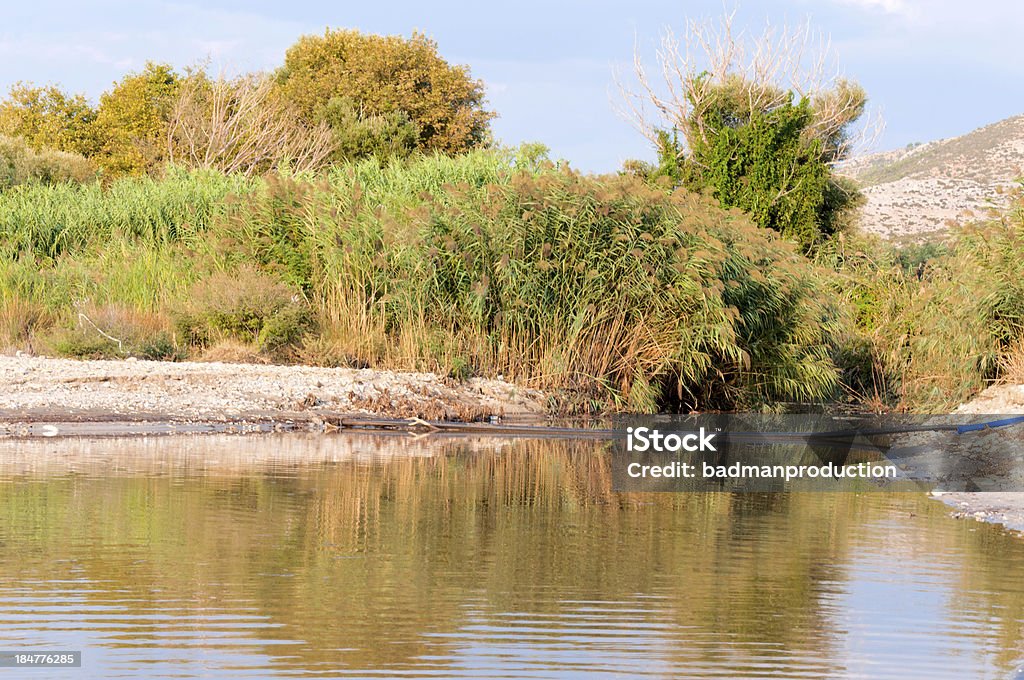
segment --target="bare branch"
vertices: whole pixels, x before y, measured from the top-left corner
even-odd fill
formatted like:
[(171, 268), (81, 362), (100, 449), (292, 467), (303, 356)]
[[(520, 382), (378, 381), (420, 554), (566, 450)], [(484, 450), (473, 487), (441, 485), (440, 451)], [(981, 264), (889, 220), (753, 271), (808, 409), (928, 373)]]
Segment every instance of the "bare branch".
[[(766, 25), (761, 35), (734, 30), (735, 11), (715, 21), (686, 20), (681, 39), (670, 27), (662, 33), (656, 52), (659, 80), (655, 82), (645, 65), (636, 42), (630, 82), (618, 71), (615, 80), (619, 95), (617, 112), (632, 123), (646, 138), (658, 144), (659, 131), (679, 130), (686, 153), (698, 142), (707, 143), (714, 132), (706, 123), (705, 115), (725, 89), (745, 104), (747, 114), (764, 113), (795, 100), (808, 100), (815, 116), (808, 130), (809, 137), (825, 140), (827, 159), (831, 164), (848, 156), (854, 147), (860, 148), (876, 139), (881, 129), (879, 116), (864, 117), (866, 98), (863, 89), (842, 77), (829, 40), (806, 23), (794, 27)], [(859, 129), (852, 129), (857, 120), (862, 120)]]
[(225, 172), (249, 175), (274, 169), (287, 162), (294, 171), (314, 170), (325, 164), (334, 150), (333, 133), (326, 124), (311, 125), (305, 122), (294, 107), (276, 95), (272, 80), (265, 74), (248, 75), (228, 80), (222, 76), (212, 80), (199, 71), (184, 82), (172, 113), (168, 135), (168, 156), (171, 161), (193, 168), (214, 168)]

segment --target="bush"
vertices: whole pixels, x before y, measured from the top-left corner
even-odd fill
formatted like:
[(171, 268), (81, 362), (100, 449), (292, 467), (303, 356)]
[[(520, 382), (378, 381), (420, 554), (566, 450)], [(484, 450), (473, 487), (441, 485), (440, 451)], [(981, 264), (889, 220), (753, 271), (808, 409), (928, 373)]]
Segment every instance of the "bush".
[[(688, 20), (682, 38), (666, 28), (657, 56), (662, 84), (648, 74), (638, 53), (635, 60), (636, 91), (623, 86), (627, 113), (657, 148), (659, 167), (646, 169), (655, 177), (668, 176), (677, 184), (696, 190), (708, 189), (726, 208), (739, 207), (751, 214), (759, 225), (781, 232), (809, 250), (845, 224), (847, 211), (857, 203), (858, 195), (852, 186), (833, 177), (832, 166), (847, 156), (859, 136), (853, 128), (865, 112), (867, 97), (862, 87), (833, 73), (833, 57), (825, 42), (804, 26), (792, 28), (768, 26), (760, 36), (734, 30), (732, 13), (717, 22)], [(654, 120), (644, 112), (653, 108)]]
[(416, 149), (419, 137), (419, 128), (404, 111), (395, 111), (380, 115), (365, 115), (350, 99), (334, 97), (318, 112), (317, 118), (329, 125), (334, 135), (336, 160), (355, 160), (372, 157), (384, 165), (394, 159), (408, 158)]
[(645, 170), (649, 181), (669, 176), (674, 186), (684, 186), (696, 191), (708, 189), (725, 208), (737, 207), (748, 213), (758, 225), (774, 230), (795, 241), (807, 252), (847, 224), (850, 211), (860, 200), (860, 194), (851, 183), (834, 176), (825, 139), (814, 139), (815, 115), (810, 100), (778, 102), (769, 110), (744, 110), (746, 105), (732, 100), (743, 92), (726, 91), (714, 100), (716, 105), (700, 111), (703, 135), (690, 141), (690, 153), (685, 155), (675, 136), (661, 130), (658, 167)]
[(92, 305), (76, 308), (68, 325), (55, 327), (44, 341), (53, 352), (59, 355), (83, 359), (109, 359), (133, 356), (138, 358), (154, 360), (178, 360), (185, 357), (183, 350), (176, 345), (170, 331), (168, 320), (160, 314), (146, 313), (119, 305)]
[(1000, 376), (1001, 367), (1012, 364), (1010, 355), (1024, 338), (1024, 266), (1019, 255), (1024, 249), (1024, 218), (1015, 211), (1001, 219), (967, 227), (953, 234), (949, 244), (916, 245), (898, 249), (884, 243), (850, 239), (834, 242), (828, 255), (837, 273), (835, 294), (846, 303), (851, 316), (838, 360), (844, 371), (844, 380), (853, 392), (870, 397), (896, 409), (943, 413), (966, 400)]
[(0, 192), (17, 185), (30, 183), (55, 184), (70, 182), (75, 183), (86, 183), (96, 178), (96, 170), (89, 161), (77, 154), (49, 149), (36, 150), (30, 147), (24, 140), (0, 135)]
[(256, 345), (261, 351), (274, 352), (299, 342), (312, 327), (312, 315), (308, 305), (295, 290), (280, 281), (249, 267), (244, 267), (233, 273), (218, 273), (194, 285), (187, 309), (177, 315), (176, 326), (179, 333), (191, 346), (206, 347), (219, 340), (232, 339)]

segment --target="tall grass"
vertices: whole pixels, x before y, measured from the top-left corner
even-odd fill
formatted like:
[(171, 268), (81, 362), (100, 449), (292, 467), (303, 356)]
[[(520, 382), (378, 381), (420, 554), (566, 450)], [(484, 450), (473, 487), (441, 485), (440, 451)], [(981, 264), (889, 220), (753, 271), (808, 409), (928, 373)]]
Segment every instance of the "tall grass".
[(843, 299), (849, 316), (838, 362), (845, 368), (845, 382), (855, 392), (881, 406), (939, 413), (957, 405), (1000, 377), (1013, 364), (1024, 335), (1024, 215), (1020, 204), (999, 219), (972, 225), (957, 232), (944, 247), (918, 250), (924, 257), (907, 258), (907, 253), (872, 240), (837, 240), (825, 259), (836, 272), (836, 295)]
[(248, 258), (307, 291), (324, 317), (321, 325), (340, 354), (364, 364), (501, 375), (547, 389), (567, 388), (613, 401), (620, 409), (649, 410), (669, 399), (692, 407), (783, 399), (821, 399), (836, 386), (828, 348), (839, 317), (820, 290), (819, 273), (788, 244), (768, 236), (739, 213), (727, 213), (698, 196), (682, 192), (669, 196), (628, 177), (589, 178), (550, 167), (518, 168), (478, 153), (464, 162), (438, 158), (379, 170), (363, 164), (318, 185), (277, 179), (252, 200), (240, 204), (222, 230)]
[(90, 246), (104, 246), (113, 240), (125, 239), (155, 247), (180, 242), (188, 243), (190, 238), (205, 231), (229, 194), (246, 195), (258, 186), (257, 181), (210, 172), (187, 173), (171, 167), (163, 178), (135, 178), (119, 180), (107, 188), (97, 184), (20, 185), (0, 193), (0, 244), (9, 257), (21, 253), (30, 253), (38, 257), (55, 258), (66, 252), (77, 253)]
[[(0, 316), (17, 317), (21, 305), (38, 309), (54, 333), (89, 334), (81, 315), (100, 316), (129, 327), (133, 309), (140, 329), (189, 328), (172, 338), (179, 346), (219, 336), (180, 322), (224, 317), (195, 308), (203, 290), (228, 286), (253, 267), (288, 286), (316, 313), (314, 324), (289, 313), (301, 327), (245, 328), (255, 338), (285, 338), (295, 358), (312, 362), (437, 370), (455, 376), (498, 375), (552, 390), (622, 409), (649, 410), (669, 401), (690, 407), (725, 406), (779, 399), (823, 399), (837, 383), (829, 349), (840, 317), (823, 292), (821, 274), (786, 243), (765, 234), (741, 214), (725, 212), (697, 196), (681, 192), (671, 196), (626, 177), (589, 178), (543, 163), (531, 153), (477, 152), (459, 158), (427, 157), (405, 164), (356, 163), (317, 177), (272, 175), (261, 181), (171, 170), (164, 179), (126, 179), (109, 186), (22, 186), (0, 193)], [(11, 345), (46, 334), (12, 322), (5, 341)]]
[(850, 394), (883, 407), (940, 410), (968, 397), (1007, 369), (1024, 333), (1024, 218), (1020, 209), (998, 221), (966, 230), (946, 248), (904, 252), (860, 238), (836, 238), (810, 263), (793, 245), (696, 195), (652, 188), (631, 177), (589, 177), (544, 163), (535, 153), (475, 152), (458, 158), (425, 157), (401, 164), (356, 163), (318, 175), (280, 174), (254, 179), (172, 169), (162, 178), (125, 179), (109, 185), (27, 183), (0, 191), (0, 345), (88, 356), (179, 356), (212, 352), (221, 340), (247, 355), (313, 363), (438, 371), (455, 377), (499, 375), (558, 394), (566, 408), (647, 411), (668, 405), (683, 408), (728, 408), (777, 401), (816, 401), (833, 397), (842, 383)]

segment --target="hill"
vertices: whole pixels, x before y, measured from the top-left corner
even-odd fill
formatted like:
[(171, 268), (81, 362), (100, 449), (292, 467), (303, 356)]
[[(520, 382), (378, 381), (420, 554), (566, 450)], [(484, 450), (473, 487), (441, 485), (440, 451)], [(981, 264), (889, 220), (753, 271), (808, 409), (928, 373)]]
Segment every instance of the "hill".
[(862, 211), (861, 226), (867, 231), (893, 238), (917, 238), (943, 232), (951, 225), (976, 218), (1005, 205), (1008, 191), (1024, 173), (1024, 115), (1019, 115), (978, 129), (962, 136), (918, 145), (899, 150), (873, 154), (851, 160), (841, 167), (840, 172), (857, 180), (862, 186), (867, 202)]

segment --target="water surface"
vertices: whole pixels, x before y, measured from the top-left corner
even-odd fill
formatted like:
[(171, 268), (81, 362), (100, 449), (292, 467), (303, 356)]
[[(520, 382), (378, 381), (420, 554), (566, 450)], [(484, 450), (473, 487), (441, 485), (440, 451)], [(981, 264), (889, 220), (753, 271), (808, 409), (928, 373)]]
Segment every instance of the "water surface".
[[(81, 649), (84, 668), (61, 671), (65, 677), (309, 677), (1008, 678), (1024, 657), (1024, 540), (997, 527), (950, 519), (944, 506), (917, 494), (613, 494), (606, 445), (594, 442), (461, 440), (442, 443), (397, 436), (268, 435), (7, 442), (0, 444), (0, 649)], [(18, 677), (54, 677), (54, 670), (18, 671)]]

